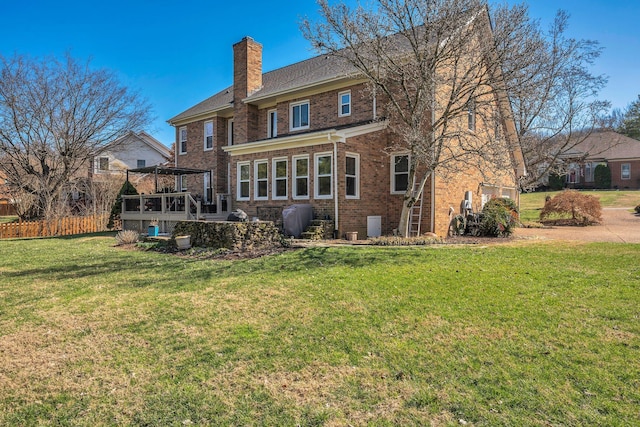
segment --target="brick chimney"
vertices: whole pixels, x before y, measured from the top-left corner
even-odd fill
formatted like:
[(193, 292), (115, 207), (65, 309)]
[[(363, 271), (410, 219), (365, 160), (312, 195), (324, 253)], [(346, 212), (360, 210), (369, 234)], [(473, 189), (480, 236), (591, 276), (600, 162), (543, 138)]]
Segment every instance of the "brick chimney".
[(262, 45), (256, 42), (251, 37), (245, 37), (239, 42), (233, 45), (234, 55), (234, 144), (238, 144), (258, 140), (258, 110), (257, 106), (246, 104), (241, 100), (258, 91), (262, 86)]

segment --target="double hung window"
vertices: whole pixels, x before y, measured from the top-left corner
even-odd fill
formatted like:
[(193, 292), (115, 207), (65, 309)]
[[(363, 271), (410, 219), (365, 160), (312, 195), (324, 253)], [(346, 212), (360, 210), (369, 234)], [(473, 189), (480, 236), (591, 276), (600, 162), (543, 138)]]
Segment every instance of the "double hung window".
[(204, 123), (204, 149), (205, 151), (214, 149), (213, 148), (213, 121), (208, 121)]
[(255, 179), (254, 188), (255, 194), (254, 196), (256, 200), (266, 200), (268, 197), (268, 164), (267, 160), (261, 160), (254, 163), (254, 175)]
[(277, 137), (278, 133), (277, 132), (277, 111), (278, 110), (274, 109), (273, 110), (269, 110), (267, 113), (268, 117), (267, 124), (268, 128), (267, 129), (267, 137), (269, 138), (273, 138)]
[(340, 117), (351, 116), (351, 91), (347, 91), (338, 93), (338, 116)]
[(400, 154), (391, 156), (391, 176), (392, 180), (391, 187), (391, 192), (396, 194), (403, 193), (407, 190), (408, 186), (409, 172), (409, 156), (406, 154)]
[(250, 196), (250, 162), (241, 162), (237, 164), (237, 200), (249, 200)]
[(333, 181), (332, 166), (332, 154), (317, 154), (314, 156), (315, 160), (315, 186), (314, 184), (315, 192), (314, 197), (318, 199), (327, 198), (332, 198), (332, 185)]
[(345, 164), (345, 192), (346, 198), (350, 198), (354, 199), (359, 197), (359, 156), (356, 154), (347, 154)]
[(309, 128), (309, 101), (304, 101), (302, 102), (294, 103), (290, 105), (290, 130), (300, 130)]
[(282, 158), (278, 159), (273, 159), (273, 165), (272, 169), (273, 179), (273, 192), (272, 199), (287, 199), (288, 195), (288, 162), (286, 158)]
[(309, 156), (295, 156), (292, 158), (293, 166), (293, 199), (309, 199)]
[(180, 128), (179, 129), (179, 154), (185, 154), (187, 151), (187, 129), (186, 127), (182, 127)]
[(629, 163), (625, 163), (621, 165), (621, 179), (624, 180), (629, 180), (631, 177), (631, 164)]

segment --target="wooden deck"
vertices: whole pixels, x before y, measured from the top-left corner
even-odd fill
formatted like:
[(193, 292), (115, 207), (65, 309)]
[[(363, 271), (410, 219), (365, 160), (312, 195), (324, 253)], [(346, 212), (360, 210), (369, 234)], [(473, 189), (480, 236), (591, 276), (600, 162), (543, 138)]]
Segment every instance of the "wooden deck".
[(151, 221), (158, 221), (160, 233), (171, 233), (177, 222), (187, 220), (208, 220), (212, 221), (225, 220), (231, 211), (231, 198), (225, 194), (216, 194), (216, 204), (203, 205), (200, 200), (196, 200), (189, 192), (180, 192), (176, 193), (160, 193), (144, 195), (123, 195), (121, 216), (123, 229), (131, 229), (145, 234)]

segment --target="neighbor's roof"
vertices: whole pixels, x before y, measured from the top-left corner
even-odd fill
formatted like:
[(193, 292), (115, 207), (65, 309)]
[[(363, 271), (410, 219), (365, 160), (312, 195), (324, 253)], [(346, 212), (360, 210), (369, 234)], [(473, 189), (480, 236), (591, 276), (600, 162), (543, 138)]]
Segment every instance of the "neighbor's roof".
[(590, 135), (583, 141), (575, 146), (571, 151), (585, 155), (587, 159), (619, 160), (630, 159), (640, 159), (640, 141), (626, 136), (613, 131), (596, 131)]
[[(274, 70), (263, 74), (263, 87), (245, 99), (246, 102), (256, 101), (280, 94), (346, 78), (348, 70), (339, 58), (326, 55), (322, 55)], [(170, 124), (199, 115), (222, 110), (232, 107), (234, 94), (232, 85), (168, 120)]]

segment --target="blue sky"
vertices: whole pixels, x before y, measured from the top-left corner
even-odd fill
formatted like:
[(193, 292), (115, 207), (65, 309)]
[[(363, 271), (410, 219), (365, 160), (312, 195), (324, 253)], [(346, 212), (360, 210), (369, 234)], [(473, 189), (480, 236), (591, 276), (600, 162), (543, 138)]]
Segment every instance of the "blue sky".
[[(32, 0), (27, 2), (0, 0), (0, 10), (4, 19), (0, 28), (0, 54), (7, 56), (17, 53), (38, 57), (51, 54), (60, 56), (68, 51), (75, 57), (83, 60), (91, 58), (93, 66), (109, 68), (115, 71), (122, 82), (149, 100), (157, 118), (147, 131), (169, 146), (175, 138), (174, 130), (165, 121), (232, 83), (232, 45), (248, 35), (263, 45), (263, 70), (267, 71), (305, 59), (314, 55), (299, 30), (298, 23), (303, 16), (316, 17), (317, 7), (314, 0), (282, 1), (249, 0), (229, 2), (198, 0), (168, 1), (112, 0), (105, 2), (66, 0)], [(640, 94), (640, 26), (636, 25), (640, 12), (640, 0), (530, 0), (530, 13), (544, 24), (549, 22), (560, 7), (571, 14), (569, 33), (572, 37), (597, 40), (605, 50), (593, 69), (594, 73), (607, 75), (610, 81), (599, 97), (612, 102), (613, 107), (624, 108)]]

